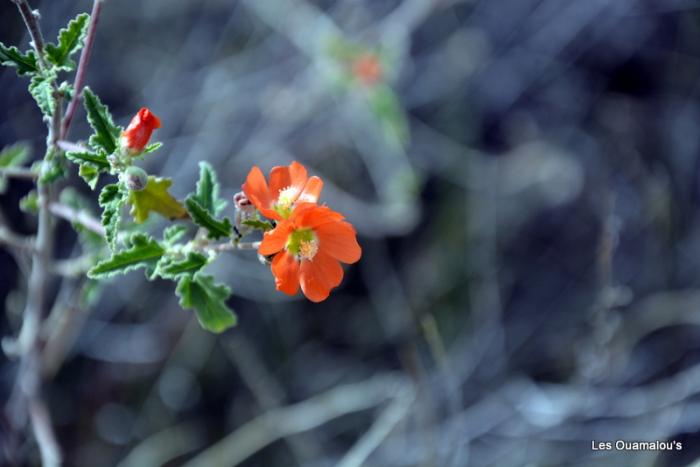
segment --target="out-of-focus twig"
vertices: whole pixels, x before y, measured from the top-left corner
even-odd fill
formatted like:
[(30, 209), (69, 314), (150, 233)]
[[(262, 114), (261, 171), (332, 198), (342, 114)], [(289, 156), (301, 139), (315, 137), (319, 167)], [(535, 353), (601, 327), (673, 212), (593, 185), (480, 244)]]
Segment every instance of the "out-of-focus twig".
[(337, 467), (361, 467), (369, 456), (391, 432), (398, 423), (405, 417), (409, 410), (414, 399), (415, 393), (410, 386), (405, 386), (395, 397), (388, 407), (387, 406), (372, 426), (357, 442), (346, 454), (338, 464)]
[(34, 248), (34, 237), (24, 237), (15, 233), (8, 228), (3, 225), (0, 225), (0, 244), (8, 246), (19, 250), (26, 251), (32, 251)]
[(190, 422), (180, 424), (167, 428), (148, 437), (135, 446), (123, 460), (116, 467), (134, 467), (164, 465), (175, 458), (199, 448), (204, 441), (203, 432), (198, 426)]
[(7, 177), (21, 179), (34, 180), (38, 177), (38, 173), (30, 169), (22, 167), (8, 167), (0, 169), (0, 177)]
[(50, 210), (52, 214), (71, 223), (78, 223), (97, 234), (103, 236), (105, 235), (105, 231), (100, 221), (85, 211), (80, 210), (58, 203), (52, 203), (50, 206)]
[(245, 424), (186, 463), (184, 467), (234, 467), (262, 448), (283, 437), (310, 430), (340, 416), (370, 408), (393, 396), (406, 384), (405, 380), (394, 375), (375, 376), (366, 381), (336, 387), (322, 394), (293, 405), (269, 411)]

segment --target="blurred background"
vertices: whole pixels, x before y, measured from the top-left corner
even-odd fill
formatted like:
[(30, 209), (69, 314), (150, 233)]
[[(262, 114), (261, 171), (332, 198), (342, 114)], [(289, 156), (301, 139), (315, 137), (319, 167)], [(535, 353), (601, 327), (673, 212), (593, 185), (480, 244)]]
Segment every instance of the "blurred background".
[[(326, 181), (322, 199), (356, 225), (364, 255), (329, 299), (319, 304), (275, 292), (271, 272), (250, 252), (237, 252), (217, 261), (208, 270), (233, 290), (239, 325), (219, 336), (202, 331), (191, 312), (180, 310), (171, 282), (147, 282), (139, 272), (111, 281), (86, 298), (82, 276), (55, 278), (50, 291), (62, 313), (62, 339), (51, 348), (44, 390), (67, 465), (74, 466), (479, 466), (691, 466), (700, 456), (700, 227), (698, 220), (700, 143), (700, 2), (693, 0), (199, 0), (106, 1), (86, 81), (124, 127), (139, 106), (149, 106), (164, 122), (156, 137), (165, 146), (142, 164), (148, 172), (174, 178), (173, 193), (180, 198), (193, 189), (201, 159), (215, 165), (229, 202), (253, 164), (267, 170), (297, 160)], [(27, 140), (38, 157), (44, 151), (45, 127), (21, 77), (5, 67), (0, 72), (0, 146)], [(28, 258), (19, 251), (0, 250), (1, 335), (15, 335), (20, 327)], [(3, 222), (22, 234), (33, 234), (36, 220), (17, 206), (32, 184), (12, 179), (0, 199)], [(91, 10), (89, 0), (69, 2), (33, 1), (48, 41), (77, 13)], [(683, 450), (594, 452), (590, 441), (681, 441)], [(27, 47), (28, 39), (13, 3), (0, 1), (0, 41)], [(80, 257), (81, 247), (70, 225), (60, 222), (57, 241), (59, 259)], [(13, 434), (2, 416), (0, 442), (36, 459), (33, 441)], [(17, 363), (1, 355), (0, 400), (8, 401), (17, 373)], [(355, 58), (377, 57), (380, 71), (366, 80), (354, 74)], [(76, 142), (90, 135), (81, 108), (69, 137)], [(96, 204), (95, 196), (72, 168), (69, 184)]]

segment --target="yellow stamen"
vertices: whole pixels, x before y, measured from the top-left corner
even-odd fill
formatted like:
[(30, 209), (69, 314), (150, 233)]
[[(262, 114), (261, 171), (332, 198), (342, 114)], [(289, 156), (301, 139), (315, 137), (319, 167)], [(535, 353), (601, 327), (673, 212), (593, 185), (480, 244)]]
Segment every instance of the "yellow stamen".
[(314, 239), (310, 241), (301, 241), (299, 248), (299, 256), (303, 259), (312, 260), (318, 252), (318, 242)]

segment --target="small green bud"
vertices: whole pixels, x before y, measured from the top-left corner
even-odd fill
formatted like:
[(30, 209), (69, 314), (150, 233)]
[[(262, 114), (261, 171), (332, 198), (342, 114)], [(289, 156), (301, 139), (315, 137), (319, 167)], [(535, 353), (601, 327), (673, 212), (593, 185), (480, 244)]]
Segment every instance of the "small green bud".
[(132, 191), (141, 191), (145, 188), (148, 181), (148, 177), (145, 171), (140, 168), (135, 166), (131, 166), (125, 170), (122, 174), (122, 179), (125, 183), (128, 189)]

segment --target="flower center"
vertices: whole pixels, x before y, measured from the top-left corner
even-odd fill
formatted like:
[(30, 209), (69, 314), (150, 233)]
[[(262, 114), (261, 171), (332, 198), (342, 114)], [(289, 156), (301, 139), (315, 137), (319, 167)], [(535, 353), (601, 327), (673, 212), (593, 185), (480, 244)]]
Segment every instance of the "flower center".
[(284, 208), (289, 208), (296, 199), (297, 191), (294, 187), (290, 186), (279, 190), (279, 194), (277, 204), (277, 206)]
[(301, 230), (296, 230), (289, 235), (286, 246), (287, 251), (300, 259), (312, 260), (318, 252), (318, 241), (315, 235), (311, 229), (303, 229)]
[(279, 193), (277, 201), (275, 204), (275, 210), (284, 218), (288, 218), (291, 213), (292, 209), (292, 205), (298, 196), (298, 192), (296, 188), (291, 186), (287, 187), (279, 190)]

